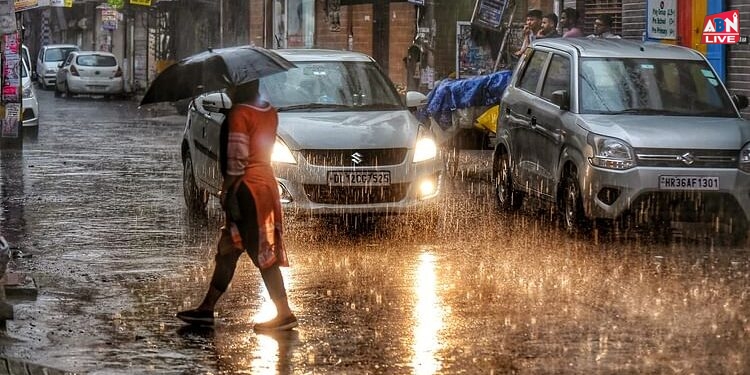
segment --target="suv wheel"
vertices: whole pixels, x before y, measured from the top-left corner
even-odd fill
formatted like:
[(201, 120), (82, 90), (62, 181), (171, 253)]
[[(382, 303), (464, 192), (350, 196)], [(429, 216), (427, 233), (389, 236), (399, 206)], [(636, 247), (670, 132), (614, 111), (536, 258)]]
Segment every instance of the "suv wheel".
[(513, 189), (513, 185), (509, 158), (507, 154), (503, 154), (499, 158), (497, 162), (496, 174), (495, 178), (496, 196), (498, 207), (503, 211), (515, 211), (521, 207), (523, 199), (521, 194)]
[(188, 154), (184, 160), (183, 179), (183, 193), (185, 201), (189, 214), (194, 215), (205, 215), (208, 201), (208, 195), (198, 188), (194, 176), (191, 156)]
[(562, 191), (563, 195), (559, 200), (559, 209), (561, 213), (562, 224), (565, 231), (571, 234), (582, 232), (588, 228), (587, 221), (584, 213), (579, 184), (575, 172), (572, 172), (565, 177)]

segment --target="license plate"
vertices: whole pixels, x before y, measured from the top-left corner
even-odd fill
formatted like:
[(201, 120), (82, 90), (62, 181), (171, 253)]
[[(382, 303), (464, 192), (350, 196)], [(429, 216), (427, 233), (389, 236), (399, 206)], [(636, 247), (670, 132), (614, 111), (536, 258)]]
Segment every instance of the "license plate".
[(390, 171), (331, 171), (327, 173), (328, 185), (333, 186), (386, 186), (390, 185)]
[(659, 176), (659, 188), (663, 190), (684, 190), (707, 191), (719, 191), (719, 177), (697, 176)]

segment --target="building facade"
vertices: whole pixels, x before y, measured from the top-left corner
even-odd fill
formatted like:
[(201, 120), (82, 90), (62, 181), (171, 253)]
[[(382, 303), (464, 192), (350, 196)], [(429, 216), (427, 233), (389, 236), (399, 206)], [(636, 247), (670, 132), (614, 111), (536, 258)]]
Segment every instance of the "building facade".
[[(459, 74), (459, 56), (466, 56), (465, 38), (472, 42), (469, 55), (487, 72), (499, 67), (497, 57), (507, 30), (507, 51), (517, 48), (520, 41), (519, 33), (529, 8), (558, 14), (566, 7), (574, 7), (582, 14), (581, 25), (586, 35), (592, 33), (594, 19), (601, 14), (613, 15), (613, 31), (627, 39), (648, 40), (649, 7), (659, 2), (647, 0), (522, 0), (510, 1), (499, 28), (477, 27), (470, 22), (480, 0), (163, 0), (139, 1), (125, 0), (125, 6), (112, 15), (104, 0), (74, 0), (70, 8), (40, 7), (23, 11), (26, 44), (35, 52), (44, 43), (75, 43), (86, 49), (110, 50), (121, 59), (131, 92), (143, 91), (161, 69), (177, 60), (212, 47), (252, 44), (269, 48), (323, 48), (359, 51), (373, 56), (399, 87), (428, 92), (437, 80)], [(750, 95), (750, 45), (707, 46), (699, 43), (704, 15), (738, 8), (744, 30), (750, 30), (750, 2), (743, 0), (672, 0), (676, 10), (675, 38), (658, 40), (697, 49), (705, 54), (733, 92)]]

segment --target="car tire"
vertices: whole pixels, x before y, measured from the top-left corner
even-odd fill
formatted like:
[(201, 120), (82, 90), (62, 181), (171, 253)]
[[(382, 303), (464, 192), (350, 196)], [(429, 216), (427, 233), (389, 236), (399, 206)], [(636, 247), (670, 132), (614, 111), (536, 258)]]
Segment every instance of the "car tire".
[(65, 87), (65, 97), (69, 99), (73, 97), (73, 93), (70, 90), (66, 82)]
[(208, 196), (207, 193), (198, 188), (193, 171), (193, 164), (190, 154), (187, 154), (184, 160), (183, 167), (183, 192), (184, 198), (188, 212), (191, 216), (204, 216), (207, 211)]
[(59, 98), (60, 97), (62, 96), (62, 92), (58, 89), (56, 85), (55, 84), (54, 91), (54, 96)]
[(559, 200), (559, 208), (563, 230), (572, 235), (586, 232), (590, 227), (589, 222), (585, 216), (579, 183), (575, 172), (570, 172), (565, 177), (563, 181), (562, 195)]
[(513, 188), (512, 173), (508, 154), (503, 154), (498, 158), (495, 170), (495, 195), (498, 207), (502, 211), (508, 212), (517, 210), (522, 206), (523, 200), (522, 194)]

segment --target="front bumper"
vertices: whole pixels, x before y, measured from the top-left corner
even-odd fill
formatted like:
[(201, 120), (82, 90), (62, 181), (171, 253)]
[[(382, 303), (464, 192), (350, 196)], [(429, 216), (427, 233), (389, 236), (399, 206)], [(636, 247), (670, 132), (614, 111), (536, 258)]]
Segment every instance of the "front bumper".
[(22, 125), (29, 127), (38, 126), (39, 122), (38, 102), (35, 96), (28, 98), (24, 98), (22, 102), (23, 111), (22, 116)]
[[(403, 214), (416, 211), (428, 206), (440, 193), (442, 178), (442, 166), (436, 162), (428, 162), (410, 166), (405, 164), (387, 167), (377, 167), (378, 171), (390, 171), (391, 181), (389, 186), (377, 187), (329, 186), (327, 182), (327, 172), (341, 168), (306, 165), (275, 165), (277, 180), (280, 185), (283, 209), (288, 213), (305, 216), (360, 214), (379, 215)], [(432, 190), (422, 188), (430, 184), (434, 186)], [(362, 170), (373, 170), (363, 167)]]
[[(637, 212), (660, 216), (671, 215), (673, 219), (681, 216), (691, 218), (691, 214), (684, 212), (686, 208), (693, 208), (697, 211), (708, 209), (730, 210), (744, 215), (744, 219), (750, 221), (750, 174), (732, 168), (666, 168), (638, 167), (623, 171), (607, 170), (588, 165), (581, 177), (580, 183), (584, 201), (584, 208), (588, 217), (593, 218), (616, 219), (628, 213)], [(686, 176), (719, 177), (719, 189), (711, 191), (681, 190), (660, 190), (659, 182), (660, 176)]]
[(56, 73), (54, 74), (46, 74), (43, 76), (41, 78), (45, 86), (54, 86), (56, 83)]

